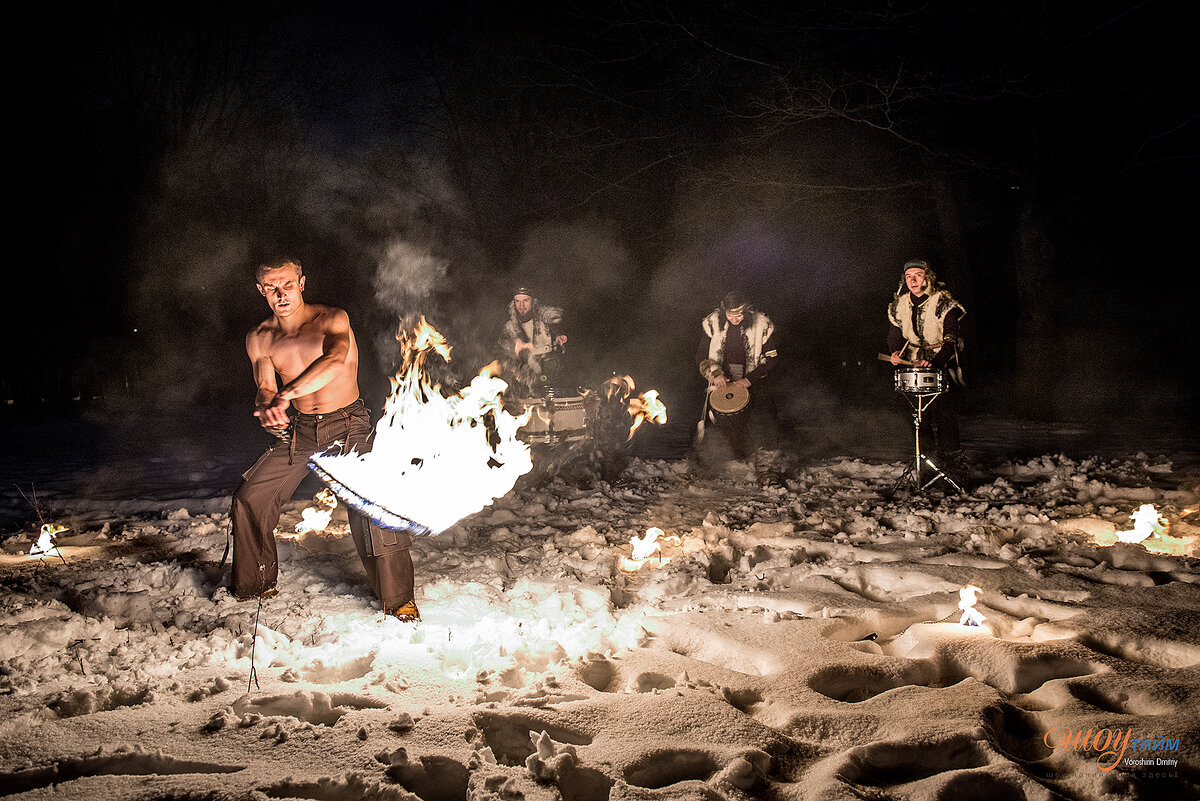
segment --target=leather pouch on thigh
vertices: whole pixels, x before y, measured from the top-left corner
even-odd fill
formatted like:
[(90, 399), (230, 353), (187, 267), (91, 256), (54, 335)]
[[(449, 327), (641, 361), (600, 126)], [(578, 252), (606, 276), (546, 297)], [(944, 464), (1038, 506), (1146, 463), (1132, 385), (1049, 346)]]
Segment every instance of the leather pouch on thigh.
[(369, 524), (370, 540), (370, 547), (372, 554), (376, 557), (383, 557), (410, 548), (412, 543), (411, 538), (407, 532), (383, 528), (371, 520)]

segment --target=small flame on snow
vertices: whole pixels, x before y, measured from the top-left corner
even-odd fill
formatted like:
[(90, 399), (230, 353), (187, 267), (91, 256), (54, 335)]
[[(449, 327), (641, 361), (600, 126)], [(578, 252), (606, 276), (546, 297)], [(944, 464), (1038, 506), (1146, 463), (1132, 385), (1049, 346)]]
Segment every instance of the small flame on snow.
[(660, 528), (654, 527), (649, 527), (643, 537), (635, 535), (631, 537), (632, 551), (632, 557), (635, 559), (647, 559), (653, 556), (657, 552), (661, 552), (661, 544), (656, 540), (665, 533)]
[(1151, 504), (1144, 504), (1129, 517), (1135, 524), (1133, 530), (1117, 531), (1116, 536), (1119, 541), (1129, 543), (1140, 543), (1155, 533), (1161, 535), (1165, 532), (1166, 521)]
[(960, 619), (960, 625), (981, 626), (986, 619), (975, 607), (981, 589), (971, 584), (960, 589), (960, 600), (958, 607), (962, 612)]
[(501, 394), (508, 385), (495, 376), (495, 364), (484, 368), (460, 393), (443, 395), (440, 387), (430, 384), (423, 366), (432, 352), (449, 362), (451, 346), (423, 317), (414, 331), (402, 330), (396, 337), (402, 343), (404, 371), (392, 382), (393, 390), (374, 434), (372, 451), (362, 454), (315, 454), (310, 460), (343, 501), (367, 511), (374, 518), (385, 512), (415, 523), (430, 533), (438, 533), (508, 492), (518, 478), (532, 468), (529, 446), (516, 438), (517, 429), (528, 419), (514, 417), (503, 409)]
[(332, 491), (327, 488), (316, 494), (313, 499), (315, 506), (305, 508), (302, 512), (302, 520), (294, 526), (296, 534), (300, 534), (323, 531), (329, 526), (333, 513), (337, 506), (337, 500)]
[(32, 546), (29, 553), (30, 556), (38, 556), (47, 555), (57, 550), (57, 546), (54, 540), (57, 534), (67, 530), (67, 527), (59, 524), (51, 523), (46, 523), (41, 526), (39, 538)]
[(632, 535), (630, 542), (632, 548), (631, 557), (620, 556), (620, 568), (629, 571), (637, 571), (657, 555), (655, 565), (660, 567), (670, 562), (673, 557), (662, 555), (662, 541), (670, 541), (677, 545), (681, 544), (681, 538), (675, 535), (665, 536), (663, 531), (656, 527), (650, 527), (643, 536)]

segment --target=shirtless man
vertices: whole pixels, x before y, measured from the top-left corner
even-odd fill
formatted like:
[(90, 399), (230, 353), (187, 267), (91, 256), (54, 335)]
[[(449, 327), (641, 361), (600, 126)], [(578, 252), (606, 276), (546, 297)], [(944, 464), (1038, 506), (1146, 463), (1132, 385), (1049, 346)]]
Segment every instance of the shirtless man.
[[(281, 260), (261, 265), (256, 272), (257, 288), (274, 314), (249, 332), (245, 344), (257, 387), (255, 415), (263, 427), (280, 437), (245, 474), (233, 497), (231, 515), (234, 546), (232, 593), (242, 601), (277, 594), (278, 563), (274, 533), (283, 501), (289, 498), (306, 474), (309, 456), (338, 444), (344, 449), (370, 450), (371, 423), (357, 385), (358, 348), (345, 310), (304, 302), (305, 275), (295, 260)], [(383, 537), (371, 537), (371, 524), (362, 514), (350, 512), (350, 531), (368, 578), (385, 611), (402, 620), (420, 620), (413, 598), (413, 571), (409, 537), (401, 531), (385, 546)]]

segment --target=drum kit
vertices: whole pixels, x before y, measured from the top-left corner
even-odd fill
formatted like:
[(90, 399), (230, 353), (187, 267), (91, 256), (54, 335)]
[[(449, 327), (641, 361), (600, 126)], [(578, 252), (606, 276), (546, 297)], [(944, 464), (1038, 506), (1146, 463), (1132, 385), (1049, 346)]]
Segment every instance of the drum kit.
[[(914, 444), (914, 457), (888, 494), (893, 495), (905, 482), (910, 482), (915, 490), (923, 491), (943, 480), (962, 495), (963, 489), (921, 450), (920, 430), (924, 412), (945, 389), (945, 376), (941, 370), (928, 367), (909, 366), (896, 370), (894, 378), (895, 391), (902, 394), (908, 401), (913, 410)], [(923, 464), (931, 473), (927, 481), (922, 474)]]

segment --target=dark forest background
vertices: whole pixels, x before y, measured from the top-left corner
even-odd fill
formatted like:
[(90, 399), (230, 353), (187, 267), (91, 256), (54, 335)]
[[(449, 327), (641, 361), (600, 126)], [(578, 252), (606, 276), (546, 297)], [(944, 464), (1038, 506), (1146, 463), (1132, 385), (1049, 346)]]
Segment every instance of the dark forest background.
[(550, 5), (468, 2), (178, 4), (98, 2), (50, 7), (20, 31), (10, 58), (17, 85), (10, 229), (24, 246), (11, 257), (1, 395), (11, 415), (53, 416), (84, 408), (97, 415), (217, 407), (248, 413), (253, 394), (243, 335), (268, 312), (251, 279), (255, 263), (288, 254), (306, 265), (309, 300), (346, 307), (361, 343), (363, 392), (377, 408), (386, 393), (400, 315), (423, 312), (449, 337), (464, 376), (491, 359), (513, 285), (524, 282), (569, 314), (572, 354), (584, 384), (616, 371), (661, 390), (686, 418), (701, 383), (692, 360), (701, 318), (729, 288), (741, 287), (777, 322), (783, 342), (780, 393), (789, 419), (837, 413), (851, 404), (892, 401), (889, 371), (874, 358), (884, 348), (885, 310), (907, 258), (926, 257), (966, 308), (969, 410), (1044, 418), (1194, 419), (1198, 406), (1196, 243), (1200, 90), (1185, 3), (907, 2), (888, 3), (564, 2)]

